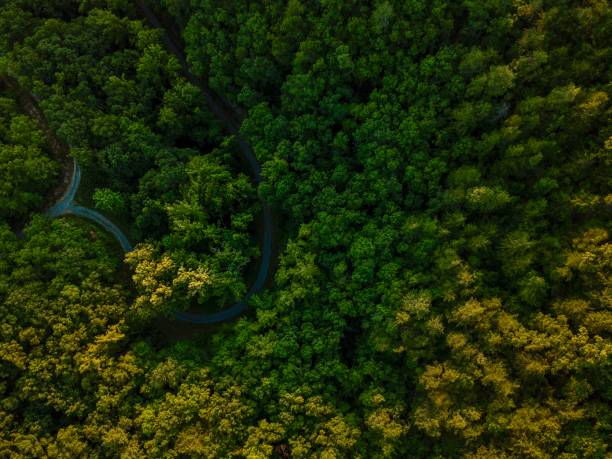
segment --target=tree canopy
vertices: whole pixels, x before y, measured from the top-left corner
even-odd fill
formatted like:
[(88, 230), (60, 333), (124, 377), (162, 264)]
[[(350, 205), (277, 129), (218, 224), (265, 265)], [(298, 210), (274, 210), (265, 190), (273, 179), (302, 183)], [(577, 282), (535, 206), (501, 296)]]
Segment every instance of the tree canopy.
[[(52, 132), (65, 142), (83, 167), (83, 185), (76, 200), (95, 207), (126, 230), (137, 247), (124, 257), (104, 231), (74, 217), (52, 220), (39, 214), (62, 172), (45, 133), (7, 86), (0, 97), (0, 455), (13, 457), (230, 457), (607, 458), (612, 429), (610, 196), (612, 11), (607, 1), (422, 0), (146, 1), (177, 46), (184, 47), (189, 68), (202, 82), (189, 78), (159, 29), (150, 28), (136, 2), (93, 0), (50, 1), (8, 0), (0, 7), (0, 71), (34, 94)], [(246, 296), (258, 261), (259, 195), (274, 208), (275, 269), (263, 292), (250, 298), (248, 311), (238, 321), (213, 327), (190, 328), (170, 320), (176, 311), (217, 311)], [(250, 144), (262, 169), (262, 181), (256, 186), (239, 158), (240, 141)], [(227, 131), (209, 104), (212, 93), (240, 123), (240, 138)]]

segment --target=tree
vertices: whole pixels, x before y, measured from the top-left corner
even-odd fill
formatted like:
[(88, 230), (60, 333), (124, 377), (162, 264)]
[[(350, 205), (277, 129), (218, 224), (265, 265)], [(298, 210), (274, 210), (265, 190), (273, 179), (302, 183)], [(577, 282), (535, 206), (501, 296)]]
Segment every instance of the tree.
[(134, 267), (133, 279), (140, 293), (135, 302), (135, 312), (139, 319), (145, 321), (161, 315), (168, 316), (177, 309), (185, 309), (188, 305), (188, 299), (192, 297), (204, 296), (203, 290), (211, 283), (210, 276), (207, 269), (203, 266), (199, 266), (194, 270), (190, 270), (182, 266), (177, 266), (170, 256), (166, 254), (159, 258), (151, 245), (143, 245), (126, 255), (126, 261)]
[(117, 192), (107, 188), (102, 188), (94, 190), (93, 199), (96, 207), (101, 210), (110, 212), (119, 213), (125, 210), (125, 202), (121, 194)]

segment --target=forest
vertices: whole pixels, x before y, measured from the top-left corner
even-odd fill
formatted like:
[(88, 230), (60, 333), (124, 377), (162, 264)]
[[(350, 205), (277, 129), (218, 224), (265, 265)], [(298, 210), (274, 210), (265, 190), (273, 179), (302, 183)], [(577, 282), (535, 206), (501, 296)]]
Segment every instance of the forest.
[(0, 458), (339, 458), (608, 459), (612, 453), (612, 227), (612, 8), (607, 0), (1, 0), (0, 5)]

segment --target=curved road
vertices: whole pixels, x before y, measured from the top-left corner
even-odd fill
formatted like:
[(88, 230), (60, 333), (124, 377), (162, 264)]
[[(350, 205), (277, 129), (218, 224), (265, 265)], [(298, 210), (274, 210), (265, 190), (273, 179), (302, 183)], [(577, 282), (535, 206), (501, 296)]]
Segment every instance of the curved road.
[(133, 248), (128, 239), (120, 229), (108, 219), (97, 211), (84, 207), (75, 205), (71, 205), (66, 209), (65, 214), (71, 214), (93, 221), (113, 235), (117, 240), (125, 252), (132, 251)]
[[(168, 33), (150, 8), (141, 0), (136, 0), (136, 3), (151, 26), (163, 30), (162, 39), (169, 51), (176, 56), (183, 68), (183, 73), (188, 80), (202, 91), (205, 100), (211, 111), (225, 126), (226, 130), (236, 138), (241, 155), (249, 166), (254, 184), (259, 185), (261, 178), (261, 168), (250, 146), (240, 135), (240, 118), (233, 107), (222, 97), (211, 90), (204, 81), (191, 73), (188, 64), (179, 44)], [(232, 306), (214, 314), (203, 314), (180, 312), (175, 315), (178, 320), (197, 324), (211, 324), (235, 318), (244, 311), (251, 296), (261, 291), (264, 286), (269, 273), (272, 259), (272, 212), (266, 201), (259, 195), (262, 208), (262, 216), (263, 230), (260, 237), (261, 258), (257, 277), (245, 297)]]
[(58, 217), (66, 213), (66, 211), (72, 204), (76, 195), (76, 193), (80, 184), (81, 176), (81, 170), (75, 159), (72, 160), (73, 166), (73, 171), (71, 176), (71, 180), (66, 190), (58, 202), (57, 202), (45, 212), (46, 214), (53, 218)]
[[(261, 178), (261, 169), (250, 146), (240, 135), (239, 131), (240, 125), (239, 116), (231, 105), (224, 99), (210, 90), (204, 82), (189, 71), (188, 64), (180, 48), (168, 34), (164, 31), (163, 40), (170, 51), (177, 57), (183, 68), (184, 75), (203, 92), (204, 98), (212, 113), (221, 120), (229, 133), (235, 136), (242, 157), (249, 166), (254, 184), (259, 185)], [(263, 198), (259, 195), (262, 208), (262, 216), (263, 230), (260, 235), (261, 258), (257, 277), (244, 298), (233, 305), (219, 312), (210, 314), (200, 313), (178, 312), (175, 316), (176, 320), (197, 324), (212, 324), (232, 319), (238, 316), (247, 308), (249, 299), (263, 289), (269, 273), (272, 259), (272, 215), (270, 207)], [(74, 215), (95, 222), (114, 236), (125, 252), (132, 251), (132, 246), (123, 232), (107, 218), (95, 210), (76, 205), (74, 201), (81, 179), (81, 170), (76, 160), (72, 159), (73, 168), (71, 180), (61, 198), (45, 212), (48, 216), (55, 218), (65, 215)], [(163, 29), (155, 14), (140, 0), (136, 0), (138, 5), (152, 27)]]
[(73, 159), (73, 169), (72, 178), (65, 192), (58, 202), (57, 202), (45, 212), (49, 217), (56, 218), (65, 215), (75, 215), (94, 222), (112, 234), (119, 243), (125, 252), (130, 252), (133, 248), (128, 239), (122, 231), (105, 216), (94, 210), (73, 204), (81, 179), (81, 171), (77, 161)]
[[(63, 182), (59, 190), (65, 187), (62, 194), (54, 204), (46, 210), (45, 214), (53, 218), (59, 217), (63, 215), (72, 214), (91, 220), (104, 228), (116, 238), (124, 251), (131, 251), (132, 247), (128, 239), (120, 229), (104, 216), (98, 212), (84, 207), (75, 205), (74, 200), (81, 181), (81, 171), (77, 161), (69, 156), (69, 147), (63, 143), (54, 135), (37, 103), (37, 99), (35, 95), (23, 91), (17, 80), (9, 75), (0, 75), (0, 80), (10, 88), (15, 91), (18, 103), (22, 106), (23, 111), (34, 119), (45, 134), (55, 156), (65, 170), (64, 177), (70, 177), (69, 183)], [(70, 163), (72, 171), (68, 172), (69, 166), (65, 163)], [(22, 231), (18, 231), (18, 237)]]

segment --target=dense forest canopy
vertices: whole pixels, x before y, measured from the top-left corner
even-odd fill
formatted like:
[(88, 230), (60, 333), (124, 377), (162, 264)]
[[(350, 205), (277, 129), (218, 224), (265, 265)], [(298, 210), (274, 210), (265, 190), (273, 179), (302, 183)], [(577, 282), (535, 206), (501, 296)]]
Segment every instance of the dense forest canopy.
[(45, 196), (57, 173), (57, 169), (42, 132), (31, 118), (18, 112), (15, 95), (6, 87), (4, 92), (0, 94), (0, 218), (6, 222), (12, 219), (22, 218), (38, 206), (42, 205)]
[[(607, 0), (373, 0), (270, 0), (263, 2), (203, 0), (4, 0), (0, 12), (0, 457), (230, 457), (607, 458), (612, 434), (612, 324), (610, 231), (612, 124), (612, 10)], [(237, 320), (217, 326), (196, 327), (172, 320), (177, 311), (218, 312), (246, 295), (260, 257), (260, 198), (273, 207), (275, 260), (265, 291), (249, 299), (249, 310)], [(76, 200), (113, 220), (136, 246), (125, 256), (104, 229), (76, 216), (52, 219), (45, 213), (61, 189), (71, 157), (84, 171)], [(240, 136), (228, 130), (211, 103), (211, 93), (240, 121)], [(248, 143), (261, 167), (262, 183), (255, 183), (239, 154)], [(149, 8), (165, 29), (153, 28), (144, 14)], [(188, 68), (168, 43), (168, 39), (184, 51)]]

